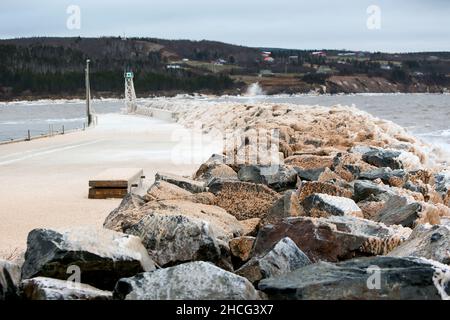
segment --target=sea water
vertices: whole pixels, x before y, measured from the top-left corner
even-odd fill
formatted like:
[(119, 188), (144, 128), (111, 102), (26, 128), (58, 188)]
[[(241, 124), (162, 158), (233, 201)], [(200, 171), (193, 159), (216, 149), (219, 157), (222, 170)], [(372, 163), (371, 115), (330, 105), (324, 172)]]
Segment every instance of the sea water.
[[(226, 96), (216, 97), (194, 96), (181, 96), (167, 99), (169, 104), (171, 99), (183, 99), (217, 102), (231, 102), (254, 103), (262, 102), (279, 103), (291, 103), (305, 105), (319, 105), (324, 106), (345, 105), (354, 106), (375, 116), (395, 123), (405, 128), (409, 132), (425, 141), (439, 146), (450, 155), (450, 95), (446, 94), (361, 94), (339, 95), (283, 95), (267, 96), (256, 90), (251, 96)], [(61, 131), (63, 126), (66, 131), (71, 129), (82, 128), (86, 121), (85, 114), (85, 103), (81, 100), (42, 100), (32, 102), (28, 101), (5, 103), (0, 103), (0, 141), (25, 138), (29, 129), (32, 136), (48, 133), (50, 126), (55, 131)], [(113, 99), (93, 100), (93, 106), (96, 113), (119, 113), (124, 105), (123, 100)], [(139, 103), (144, 103), (148, 99), (139, 99)]]

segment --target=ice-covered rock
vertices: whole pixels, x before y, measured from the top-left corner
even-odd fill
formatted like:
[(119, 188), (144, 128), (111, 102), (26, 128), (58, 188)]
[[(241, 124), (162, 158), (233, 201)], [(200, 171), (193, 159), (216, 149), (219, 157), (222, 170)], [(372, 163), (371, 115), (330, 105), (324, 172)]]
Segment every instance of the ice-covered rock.
[(18, 298), (18, 288), (20, 281), (21, 277), (21, 273), (19, 265), (9, 261), (4, 260), (0, 260), (0, 300), (10, 300)]
[(361, 258), (338, 263), (321, 262), (298, 269), (290, 273), (276, 277), (262, 280), (259, 284), (259, 289), (268, 294), (269, 299), (330, 300), (356, 299), (361, 300), (440, 300), (448, 297), (448, 292), (450, 276), (450, 267), (430, 260), (410, 257), (404, 258), (378, 256), (380, 257)]
[[(137, 223), (130, 227), (126, 232), (141, 238), (143, 244), (156, 263), (162, 267), (192, 261), (202, 260), (222, 264), (223, 260), (220, 243), (210, 224), (202, 220), (189, 217), (183, 215), (169, 214), (148, 214)], [(231, 260), (224, 263), (231, 264)], [(226, 254), (225, 259), (230, 257)], [(227, 247), (223, 249), (230, 251)]]
[(82, 282), (103, 289), (112, 289), (119, 278), (135, 275), (140, 272), (155, 270), (155, 265), (138, 237), (105, 229), (79, 228), (59, 232), (47, 229), (35, 229), (29, 233), (27, 241), (27, 250), (25, 256), (25, 261), (22, 268), (22, 280), (41, 276), (65, 280), (71, 276), (73, 267), (79, 269)]
[(302, 204), (305, 212), (305, 215), (313, 217), (327, 217), (331, 215), (363, 217), (362, 211), (361, 210), (352, 199), (342, 197), (338, 197), (325, 194), (318, 193), (310, 196), (303, 200)]
[(297, 246), (290, 238), (287, 237), (280, 240), (269, 252), (262, 256), (254, 257), (235, 272), (237, 274), (243, 276), (253, 283), (260, 281), (262, 279), (281, 275), (312, 263), (309, 259)]
[(413, 231), (411, 235), (406, 241), (389, 253), (389, 256), (402, 257), (412, 256), (425, 258), (437, 261), (446, 264), (450, 264), (450, 225), (433, 225), (426, 224), (417, 226)]
[(116, 299), (135, 300), (257, 300), (261, 299), (260, 294), (247, 279), (226, 271), (206, 262), (191, 262), (168, 268), (162, 269), (152, 272), (142, 273), (134, 277), (121, 279), (117, 284), (113, 294)]
[(101, 290), (86, 284), (80, 283), (76, 283), (71, 281), (54, 279), (43, 277), (35, 277), (37, 278), (28, 279), (21, 282), (21, 290), (25, 299), (32, 300), (112, 300), (112, 292)]

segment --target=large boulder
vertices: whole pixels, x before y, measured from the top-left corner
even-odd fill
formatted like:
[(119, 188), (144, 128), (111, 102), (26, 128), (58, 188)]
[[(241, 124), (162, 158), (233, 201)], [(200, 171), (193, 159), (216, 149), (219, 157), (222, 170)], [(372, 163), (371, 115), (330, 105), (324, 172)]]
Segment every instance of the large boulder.
[(253, 283), (259, 282), (262, 279), (269, 278), (290, 272), (312, 263), (309, 259), (297, 246), (290, 238), (287, 237), (280, 240), (269, 252), (262, 256), (258, 257), (254, 257), (235, 272), (237, 274), (243, 276)]
[(188, 191), (173, 184), (160, 180), (154, 183), (148, 190), (144, 198), (148, 202), (156, 201), (173, 200), (188, 200), (192, 202), (205, 204), (209, 205), (213, 204), (215, 198), (213, 194), (207, 192), (197, 193), (193, 193)]
[(352, 199), (341, 197), (331, 196), (326, 194), (322, 194), (318, 193), (310, 196), (303, 200), (302, 204), (305, 212), (305, 215), (313, 217), (328, 217), (332, 215), (345, 216), (364, 217), (361, 210)]
[(174, 184), (161, 180), (154, 183), (148, 190), (145, 196), (146, 200), (150, 201), (173, 200), (186, 199), (190, 199), (194, 194)]
[(349, 182), (353, 181), (358, 177), (360, 173), (365, 171), (369, 171), (377, 167), (375, 167), (363, 161), (360, 154), (352, 153), (339, 152), (333, 159), (333, 164), (331, 168), (339, 177)]
[(28, 279), (21, 282), (21, 290), (25, 299), (32, 300), (112, 300), (112, 292), (98, 289), (89, 285), (74, 282), (43, 277), (35, 277), (37, 278)]
[(243, 230), (242, 226), (236, 218), (225, 210), (217, 206), (201, 204), (202, 203), (194, 203), (190, 201), (172, 201), (150, 202), (144, 206), (143, 211), (146, 213), (154, 213), (162, 215), (180, 215), (204, 221), (210, 224), (211, 227), (218, 238), (226, 241), (242, 234)]
[(353, 199), (357, 202), (366, 200), (373, 201), (384, 201), (388, 199), (391, 193), (388, 187), (387, 187), (382, 184), (378, 184), (374, 182), (366, 180), (358, 180), (354, 182), (354, 194)]
[(35, 229), (29, 233), (27, 241), (27, 250), (25, 256), (25, 261), (22, 268), (22, 278), (27, 279), (41, 276), (65, 280), (69, 278), (69, 267), (75, 266), (80, 269), (82, 282), (103, 289), (112, 289), (119, 278), (132, 276), (140, 272), (155, 270), (155, 265), (138, 237), (104, 229), (80, 228), (61, 232), (45, 229)]
[(263, 166), (250, 165), (241, 167), (238, 173), (238, 177), (240, 181), (256, 183), (260, 184), (264, 184), (268, 186), (276, 191), (283, 191), (295, 187), (297, 182), (297, 172), (291, 167), (284, 165)]
[(326, 262), (321, 262), (298, 269), (290, 273), (276, 277), (262, 280), (259, 284), (259, 289), (268, 294), (269, 299), (330, 300), (413, 300), (439, 300), (448, 297), (450, 267), (433, 261), (410, 257), (406, 258), (387, 257), (379, 256), (380, 257), (361, 258), (334, 264)]
[(192, 262), (172, 267), (162, 269), (152, 272), (143, 273), (131, 278), (122, 279), (118, 282), (114, 291), (114, 298), (118, 299), (133, 300), (258, 300), (262, 298), (259, 293), (247, 279), (221, 269), (207, 262)]
[(310, 181), (318, 181), (320, 177), (325, 170), (327, 168), (319, 168), (307, 169), (303, 169), (296, 167), (293, 168), (297, 171), (297, 175), (301, 180)]
[(168, 182), (178, 186), (181, 188), (193, 193), (199, 193), (207, 191), (206, 187), (204, 182), (198, 181), (180, 176), (168, 173), (157, 172), (155, 176), (155, 181), (160, 181), (160, 180)]
[(256, 238), (253, 255), (259, 255), (263, 254), (269, 250), (279, 241), (285, 237), (291, 238), (296, 244), (313, 262), (321, 260), (334, 262), (360, 256), (387, 254), (410, 236), (411, 230), (400, 226), (387, 227), (381, 224), (368, 220), (346, 216), (331, 216), (328, 218), (317, 218), (305, 217), (287, 218), (280, 222), (274, 225), (268, 225), (261, 228)]
[(284, 193), (282, 197), (275, 202), (269, 210), (266, 216), (262, 220), (262, 224), (272, 224), (277, 222), (287, 217), (293, 217), (303, 215), (303, 209), (300, 205), (298, 197), (296, 191), (289, 190)]
[(397, 169), (403, 169), (403, 164), (400, 158), (402, 153), (401, 151), (385, 149), (379, 148), (380, 149), (371, 150), (367, 152), (362, 155), (362, 159), (366, 162), (374, 166), (379, 167), (388, 167), (394, 170)]
[(368, 171), (363, 172), (358, 175), (359, 179), (374, 180), (380, 179), (384, 183), (392, 186), (399, 187), (403, 187), (408, 180), (408, 173), (401, 169), (393, 170), (388, 167), (381, 167), (383, 168), (378, 168)]
[(18, 288), (21, 278), (21, 274), (20, 267), (16, 264), (12, 262), (4, 260), (0, 260), (0, 300), (10, 300), (18, 298)]
[(220, 160), (214, 161), (216, 160), (208, 160), (207, 162), (203, 163), (194, 175), (194, 180), (200, 181), (209, 184), (212, 180), (216, 178), (229, 179), (237, 179), (237, 173), (229, 166), (224, 163), (221, 163)]
[(436, 189), (442, 196), (445, 204), (450, 207), (450, 171), (445, 171), (435, 175), (435, 179)]
[(129, 228), (126, 232), (133, 235), (140, 237), (145, 247), (158, 265), (163, 267), (197, 260), (211, 261), (218, 264), (222, 264), (222, 255), (220, 243), (210, 224), (202, 220), (189, 217), (183, 215), (169, 214), (149, 214), (144, 217), (136, 224)]
[(130, 193), (122, 199), (122, 200), (119, 206), (111, 212), (105, 220), (104, 225), (105, 228), (120, 232), (127, 227), (128, 217), (140, 212), (140, 208), (147, 202), (146, 198)]
[(148, 215), (168, 215), (183, 216), (207, 222), (214, 233), (216, 237), (226, 241), (242, 234), (243, 228), (237, 219), (220, 207), (191, 202), (190, 200), (177, 200), (153, 201), (147, 203), (138, 210), (123, 212), (118, 216), (109, 215), (103, 226), (113, 229), (117, 229), (128, 234), (128, 230), (140, 222), (142, 218)]
[(392, 195), (385, 203), (383, 207), (378, 214), (374, 219), (375, 221), (383, 223), (387, 225), (401, 225), (405, 227), (413, 228), (415, 225), (415, 221), (419, 219), (419, 215), (422, 210), (422, 207), (420, 203), (411, 200), (406, 197), (394, 195)]
[(274, 203), (280, 197), (279, 194), (269, 188), (265, 185), (239, 181), (225, 180), (217, 179), (209, 184), (209, 191), (216, 195), (215, 205), (219, 206), (234, 216), (239, 220), (243, 220), (253, 218), (263, 218)]
[(417, 226), (413, 231), (411, 235), (406, 241), (389, 253), (389, 256), (400, 257), (405, 257), (410, 256), (421, 257), (434, 260), (446, 264), (450, 264), (450, 226), (442, 225), (433, 225), (426, 224)]

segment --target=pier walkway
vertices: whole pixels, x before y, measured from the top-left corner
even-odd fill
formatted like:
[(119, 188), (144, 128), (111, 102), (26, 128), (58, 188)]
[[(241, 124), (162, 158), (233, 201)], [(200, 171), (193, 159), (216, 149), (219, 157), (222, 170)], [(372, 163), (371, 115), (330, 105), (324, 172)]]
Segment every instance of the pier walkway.
[(106, 216), (120, 203), (120, 199), (98, 200), (88, 199), (88, 184), (89, 178), (108, 168), (143, 168), (145, 176), (151, 181), (157, 171), (168, 171), (180, 174), (191, 174), (196, 168), (197, 164), (174, 164), (171, 160), (171, 150), (177, 142), (171, 141), (173, 130), (181, 129), (179, 125), (141, 116), (113, 114), (99, 115), (97, 127), (83, 131), (41, 139), (4, 145), (0, 145), (0, 257), (5, 256), (16, 249), (23, 250), (26, 244), (26, 236), (31, 229), (40, 227), (57, 229), (82, 226), (101, 226)]

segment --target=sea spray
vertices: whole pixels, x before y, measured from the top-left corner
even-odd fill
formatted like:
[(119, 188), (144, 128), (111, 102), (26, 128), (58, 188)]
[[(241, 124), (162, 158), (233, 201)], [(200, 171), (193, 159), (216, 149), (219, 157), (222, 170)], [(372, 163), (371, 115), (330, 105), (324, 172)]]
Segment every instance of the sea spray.
[(245, 96), (251, 97), (262, 96), (260, 95), (265, 95), (265, 93), (262, 88), (258, 82), (251, 84), (247, 89)]

